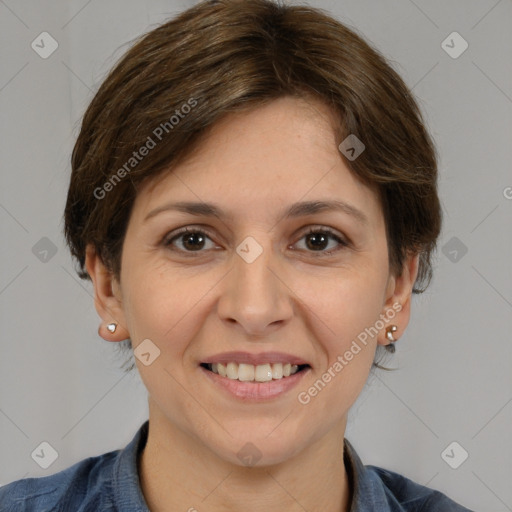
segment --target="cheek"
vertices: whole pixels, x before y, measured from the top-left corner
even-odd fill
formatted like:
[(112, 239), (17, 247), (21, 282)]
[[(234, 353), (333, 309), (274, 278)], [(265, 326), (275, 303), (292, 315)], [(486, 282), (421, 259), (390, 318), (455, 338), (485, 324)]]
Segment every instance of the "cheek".
[(134, 346), (144, 338), (153, 338), (160, 343), (177, 332), (183, 326), (179, 321), (193, 308), (193, 304), (197, 301), (195, 294), (183, 287), (178, 278), (170, 279), (163, 278), (158, 272), (152, 272), (150, 268), (140, 274), (133, 273), (130, 280), (129, 289), (125, 303), (125, 309), (127, 321)]
[[(145, 338), (153, 339), (158, 331), (164, 317), (163, 313), (167, 307), (161, 298), (165, 293), (166, 286), (160, 285), (159, 270), (154, 264), (150, 263), (141, 248), (135, 241), (136, 237), (128, 230), (122, 252), (121, 279), (123, 294), (123, 309), (125, 314), (126, 324), (134, 348)], [(169, 292), (168, 297), (172, 298), (173, 294)]]
[(382, 307), (387, 277), (384, 273), (368, 270), (361, 272), (340, 273), (339, 277), (322, 283), (313, 284), (309, 291), (309, 300), (314, 338), (319, 341), (324, 357), (318, 372), (320, 381), (311, 392), (306, 391), (312, 398), (320, 393), (324, 396), (317, 405), (329, 410), (342, 410), (355, 401), (366, 381), (374, 359), (377, 340), (373, 328), (383, 311)]
[(297, 278), (297, 285), (294, 289), (310, 310), (310, 315), (313, 320), (322, 330), (323, 336), (318, 336), (318, 339), (324, 339), (326, 346), (331, 350), (343, 350), (346, 345), (362, 331), (375, 323), (382, 311), (387, 280), (387, 275), (376, 267), (368, 267), (358, 269), (338, 269), (322, 276), (310, 276), (306, 279)]
[(195, 339), (202, 328), (208, 313), (211, 313), (211, 295), (216, 283), (220, 281), (225, 271), (212, 271), (208, 272), (204, 270), (186, 271), (172, 267), (167, 261), (145, 262), (131, 261), (125, 284), (126, 291), (124, 305), (126, 320), (134, 349), (143, 339), (150, 338), (160, 349), (160, 364), (177, 366), (177, 362), (183, 360), (191, 341)]

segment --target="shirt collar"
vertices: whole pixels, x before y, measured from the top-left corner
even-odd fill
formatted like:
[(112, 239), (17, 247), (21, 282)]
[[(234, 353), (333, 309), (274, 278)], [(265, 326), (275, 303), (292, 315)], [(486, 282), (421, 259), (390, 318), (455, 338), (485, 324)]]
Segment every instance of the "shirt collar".
[(114, 502), (117, 510), (121, 511), (128, 510), (135, 512), (149, 512), (148, 507), (143, 495), (141, 487), (138, 469), (138, 463), (139, 457), (146, 444), (148, 435), (149, 424), (149, 420), (146, 420), (139, 429), (130, 443), (122, 450), (113, 467), (112, 474), (112, 481)]
[(389, 510), (389, 503), (382, 482), (376, 473), (369, 470), (362, 462), (351, 443), (346, 439), (344, 439), (344, 462), (348, 477), (351, 493), (351, 505), (348, 512), (367, 512), (377, 510)]
[[(132, 510), (136, 512), (149, 512), (141, 487), (138, 469), (138, 461), (147, 441), (150, 420), (146, 420), (139, 429), (130, 443), (122, 450), (113, 467), (112, 477), (113, 493), (116, 506), (119, 510)], [(349, 512), (366, 512), (372, 510), (385, 510), (388, 503), (382, 484), (376, 474), (368, 470), (363, 464), (351, 443), (344, 438), (344, 464), (347, 472), (350, 489), (351, 501)]]

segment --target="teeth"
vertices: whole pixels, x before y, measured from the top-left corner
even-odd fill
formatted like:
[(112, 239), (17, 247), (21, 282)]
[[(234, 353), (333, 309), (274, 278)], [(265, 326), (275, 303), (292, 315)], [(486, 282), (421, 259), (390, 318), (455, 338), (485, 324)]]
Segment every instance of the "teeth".
[(253, 381), (255, 376), (255, 368), (253, 365), (245, 364), (239, 364), (238, 367), (238, 380), (243, 381)]
[(272, 364), (272, 378), (275, 379), (281, 379), (283, 376), (283, 365), (281, 364)]
[(259, 365), (255, 367), (255, 380), (258, 382), (264, 382), (271, 381), (272, 379), (272, 369), (270, 364), (266, 364), (262, 365)]
[[(219, 363), (215, 366), (217, 366), (217, 370), (212, 370), (220, 375), (220, 376), (225, 377), (227, 376), (227, 373), (226, 366), (220, 363)], [(216, 365), (211, 365), (214, 366)]]
[(256, 366), (249, 364), (231, 362), (226, 365), (219, 363), (209, 364), (211, 371), (229, 379), (250, 382), (267, 382), (273, 380), (277, 380), (295, 374), (298, 370), (298, 365), (293, 365), (289, 363), (284, 364), (280, 363), (266, 364)]
[(227, 377), (234, 380), (238, 379), (238, 365), (235, 363), (228, 363), (226, 368), (227, 372)]

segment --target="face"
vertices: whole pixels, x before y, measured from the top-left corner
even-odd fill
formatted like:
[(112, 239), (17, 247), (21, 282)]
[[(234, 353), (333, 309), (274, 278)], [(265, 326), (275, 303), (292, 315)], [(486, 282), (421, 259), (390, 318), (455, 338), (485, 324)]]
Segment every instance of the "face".
[[(136, 357), (137, 366), (150, 398), (150, 411), (170, 427), (187, 434), (198, 446), (236, 464), (243, 463), (237, 454), (250, 442), (260, 449), (260, 464), (282, 463), (334, 431), (344, 433), (347, 412), (365, 385), (378, 343), (387, 344), (382, 323), (399, 325), (399, 335), (408, 320), (408, 303), (415, 274), (414, 259), (399, 278), (390, 274), (384, 216), (376, 194), (352, 175), (340, 154), (328, 111), (323, 105), (285, 97), (248, 113), (232, 115), (217, 125), (194, 156), (137, 194), (123, 246), (120, 282), (112, 281), (113, 294), (101, 293), (108, 276), (89, 252), (87, 265), (102, 305), (97, 308), (108, 324), (113, 312), (135, 348), (147, 354), (148, 366)], [(206, 363), (241, 363), (237, 380), (237, 365), (229, 364), (227, 377), (212, 372)], [(303, 202), (338, 202), (339, 208), (311, 209), (296, 207)], [(281, 379), (279, 363), (298, 364), (299, 372)], [(173, 208), (177, 202), (196, 203), (204, 209)], [(204, 206), (205, 202), (217, 209), (217, 215), (211, 215)], [(252, 382), (254, 370), (262, 382)]]

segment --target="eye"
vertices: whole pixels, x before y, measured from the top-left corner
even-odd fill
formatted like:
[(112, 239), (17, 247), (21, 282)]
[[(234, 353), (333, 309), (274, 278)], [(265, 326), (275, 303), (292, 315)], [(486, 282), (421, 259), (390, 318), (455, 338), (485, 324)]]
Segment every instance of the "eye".
[[(209, 249), (216, 247), (208, 233), (201, 229), (191, 227), (187, 227), (172, 233), (163, 240), (163, 245), (174, 251), (185, 253), (194, 253), (205, 252), (201, 249), (208, 249), (206, 242), (208, 239), (212, 244)], [(300, 240), (306, 239), (306, 251), (319, 253), (318, 256), (329, 256), (338, 251), (349, 246), (349, 243), (331, 229), (325, 228), (311, 228), (308, 232), (303, 234)], [(325, 250), (329, 245), (330, 240), (335, 242), (333, 249)]]
[(176, 249), (181, 252), (201, 252), (201, 249), (204, 248), (206, 238), (207, 239), (212, 240), (204, 231), (192, 228), (184, 228), (175, 233), (171, 234), (172, 238), (167, 237), (163, 242), (165, 246), (175, 250), (173, 246), (175, 241), (179, 242), (184, 248)]
[[(306, 247), (311, 249), (312, 252), (318, 252), (320, 256), (329, 256), (338, 251), (348, 246), (350, 244), (329, 228), (311, 228), (308, 232), (304, 234), (300, 240), (306, 239)], [(334, 248), (327, 251), (325, 250), (328, 245), (329, 240), (335, 241)]]

